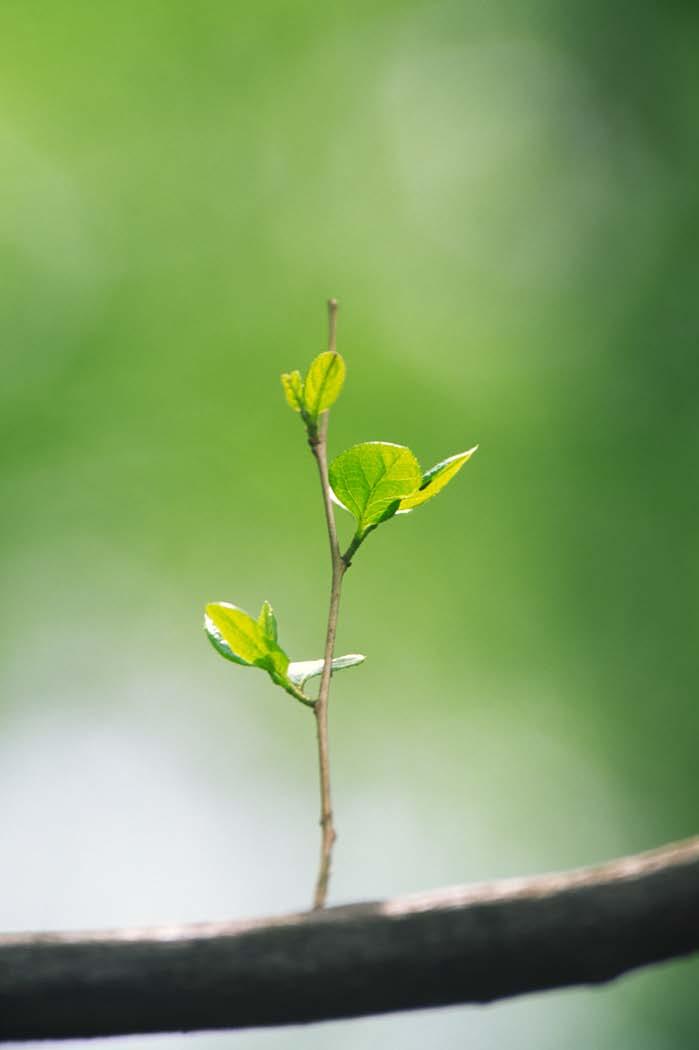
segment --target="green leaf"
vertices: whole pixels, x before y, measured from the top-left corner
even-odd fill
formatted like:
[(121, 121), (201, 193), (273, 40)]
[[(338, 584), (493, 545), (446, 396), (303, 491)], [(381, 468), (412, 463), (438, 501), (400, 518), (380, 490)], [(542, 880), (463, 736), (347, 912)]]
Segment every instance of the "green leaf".
[(424, 475), (418, 491), (411, 494), (401, 500), (397, 513), (406, 513), (416, 508), (441, 492), (477, 450), (478, 445), (467, 451), (450, 457), (430, 468)]
[(339, 396), (344, 382), (346, 371), (345, 363), (341, 355), (334, 351), (326, 351), (315, 358), (309, 368), (303, 387), (303, 407), (310, 418), (315, 421), (320, 413), (329, 409)]
[[(322, 674), (324, 659), (290, 663), (286, 654), (277, 643), (277, 621), (270, 603), (264, 601), (257, 621), (244, 611), (231, 603), (221, 602), (207, 604), (205, 612), (205, 630), (211, 644), (226, 659), (244, 666), (255, 666), (267, 671), (275, 683), (283, 688), (303, 704), (313, 707), (316, 701), (308, 697), (302, 690), (307, 680)], [(334, 658), (332, 662), (332, 673), (361, 664), (366, 658), (358, 653)]]
[(334, 459), (329, 468), (329, 476), (332, 489), (339, 504), (353, 514), (357, 522), (357, 537), (362, 538), (366, 532), (393, 515), (397, 511), (402, 499), (416, 492), (421, 482), (421, 470), (413, 453), (405, 446), (382, 442), (369, 442), (353, 446)]
[[(288, 678), (302, 690), (308, 680), (321, 675), (324, 667), (324, 659), (301, 661), (293, 662), (288, 665)], [(337, 671), (356, 666), (364, 662), (365, 658), (362, 654), (349, 654), (344, 656), (334, 658), (331, 665), (333, 673)]]
[(205, 613), (205, 629), (208, 637), (212, 644), (221, 655), (232, 661), (245, 666), (254, 666), (266, 669), (278, 684), (283, 684), (287, 680), (288, 658), (284, 652), (259, 623), (241, 609), (229, 603), (208, 603)]
[(273, 610), (269, 602), (265, 600), (263, 604), (257, 621), (258, 625), (262, 628), (266, 636), (273, 642), (277, 643), (277, 621)]
[(304, 403), (304, 384), (300, 372), (296, 370), (290, 373), (282, 373), (281, 380), (287, 402), (292, 409), (297, 412), (302, 412)]

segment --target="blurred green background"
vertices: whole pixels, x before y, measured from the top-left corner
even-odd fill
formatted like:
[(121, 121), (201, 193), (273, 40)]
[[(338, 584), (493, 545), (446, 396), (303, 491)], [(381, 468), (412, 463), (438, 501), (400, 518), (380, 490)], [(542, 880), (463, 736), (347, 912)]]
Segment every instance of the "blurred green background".
[[(481, 450), (439, 500), (371, 536), (346, 581), (338, 650), (367, 652), (364, 668), (335, 679), (331, 723), (335, 807), (339, 833), (331, 900), (341, 902), (599, 861), (696, 833), (699, 647), (698, 348), (699, 9), (692, 3), (354, 1), (350, 4), (52, 0), (4, 3), (0, 9), (1, 472), (2, 590), (0, 673), (1, 929), (93, 927), (239, 917), (307, 907), (319, 850), (313, 719), (262, 675), (228, 665), (211, 651), (200, 628), (205, 601), (227, 599), (253, 612), (269, 597), (292, 659), (321, 655), (329, 570), (318, 485), (299, 422), (284, 405), (278, 373), (307, 364), (325, 345), (325, 297), (340, 298), (339, 343), (350, 372), (331, 424), (331, 453), (369, 438), (409, 443), (425, 466), (478, 442)], [(679, 962), (604, 988), (547, 994), (485, 1009), (465, 1008), (278, 1031), (162, 1038), (168, 1049), (307, 1047), (683, 1048), (695, 1045), (697, 963)]]

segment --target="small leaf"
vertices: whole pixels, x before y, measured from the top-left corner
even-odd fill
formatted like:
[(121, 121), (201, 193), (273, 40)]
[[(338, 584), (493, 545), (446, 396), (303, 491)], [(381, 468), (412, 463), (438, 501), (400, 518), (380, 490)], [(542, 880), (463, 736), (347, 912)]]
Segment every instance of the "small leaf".
[(326, 411), (337, 399), (340, 393), (344, 382), (346, 370), (345, 362), (340, 354), (334, 351), (326, 351), (315, 358), (309, 368), (303, 388), (303, 407), (311, 419), (315, 420), (321, 412)]
[(287, 402), (292, 409), (297, 412), (303, 412), (304, 396), (304, 384), (300, 372), (296, 370), (290, 373), (282, 373), (281, 380)]
[(397, 513), (406, 513), (416, 508), (441, 492), (477, 450), (478, 445), (467, 451), (450, 457), (432, 467), (424, 474), (419, 489), (415, 492), (401, 500)]
[(266, 599), (263, 604), (257, 621), (258, 625), (262, 628), (266, 636), (273, 642), (277, 643), (277, 621), (273, 610), (269, 602)]
[(262, 626), (248, 614), (231, 603), (211, 603), (206, 606), (205, 629), (210, 641), (220, 654), (226, 658), (241, 665), (256, 666), (267, 670), (278, 684), (282, 684), (287, 679), (288, 657), (275, 641), (268, 636)]
[[(288, 665), (288, 678), (302, 690), (308, 680), (321, 675), (324, 667), (324, 659), (292, 662)], [(356, 666), (364, 662), (365, 658), (362, 654), (349, 654), (344, 656), (334, 658), (331, 665), (333, 673), (337, 671)]]
[(416, 492), (421, 482), (421, 471), (415, 456), (407, 447), (383, 442), (369, 442), (354, 446), (341, 454), (330, 464), (329, 475), (331, 486), (337, 501), (357, 519), (357, 537), (362, 538), (366, 532), (394, 514), (400, 505), (402, 499)]

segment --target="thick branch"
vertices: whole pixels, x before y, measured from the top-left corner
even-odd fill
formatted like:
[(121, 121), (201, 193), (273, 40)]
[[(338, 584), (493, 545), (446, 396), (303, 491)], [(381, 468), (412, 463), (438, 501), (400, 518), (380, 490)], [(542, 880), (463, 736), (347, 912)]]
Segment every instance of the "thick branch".
[(260, 921), (79, 934), (0, 935), (0, 1038), (8, 1040), (55, 1038), (290, 1024), (458, 1003), (480, 1003), (515, 995), (576, 984), (605, 982), (635, 968), (699, 950), (699, 842), (699, 837), (599, 867), (559, 874), (454, 888), (377, 903), (366, 903)]

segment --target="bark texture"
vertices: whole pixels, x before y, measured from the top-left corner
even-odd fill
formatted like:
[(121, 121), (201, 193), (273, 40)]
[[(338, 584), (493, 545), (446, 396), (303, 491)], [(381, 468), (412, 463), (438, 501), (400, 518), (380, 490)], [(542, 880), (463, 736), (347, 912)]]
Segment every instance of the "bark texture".
[(608, 981), (630, 970), (699, 950), (699, 841), (699, 837), (598, 867), (558, 874), (453, 888), (390, 900), (246, 922), (83, 933), (0, 935), (0, 1039), (19, 1040), (284, 1025), (460, 1003), (481, 1003), (535, 991)]

